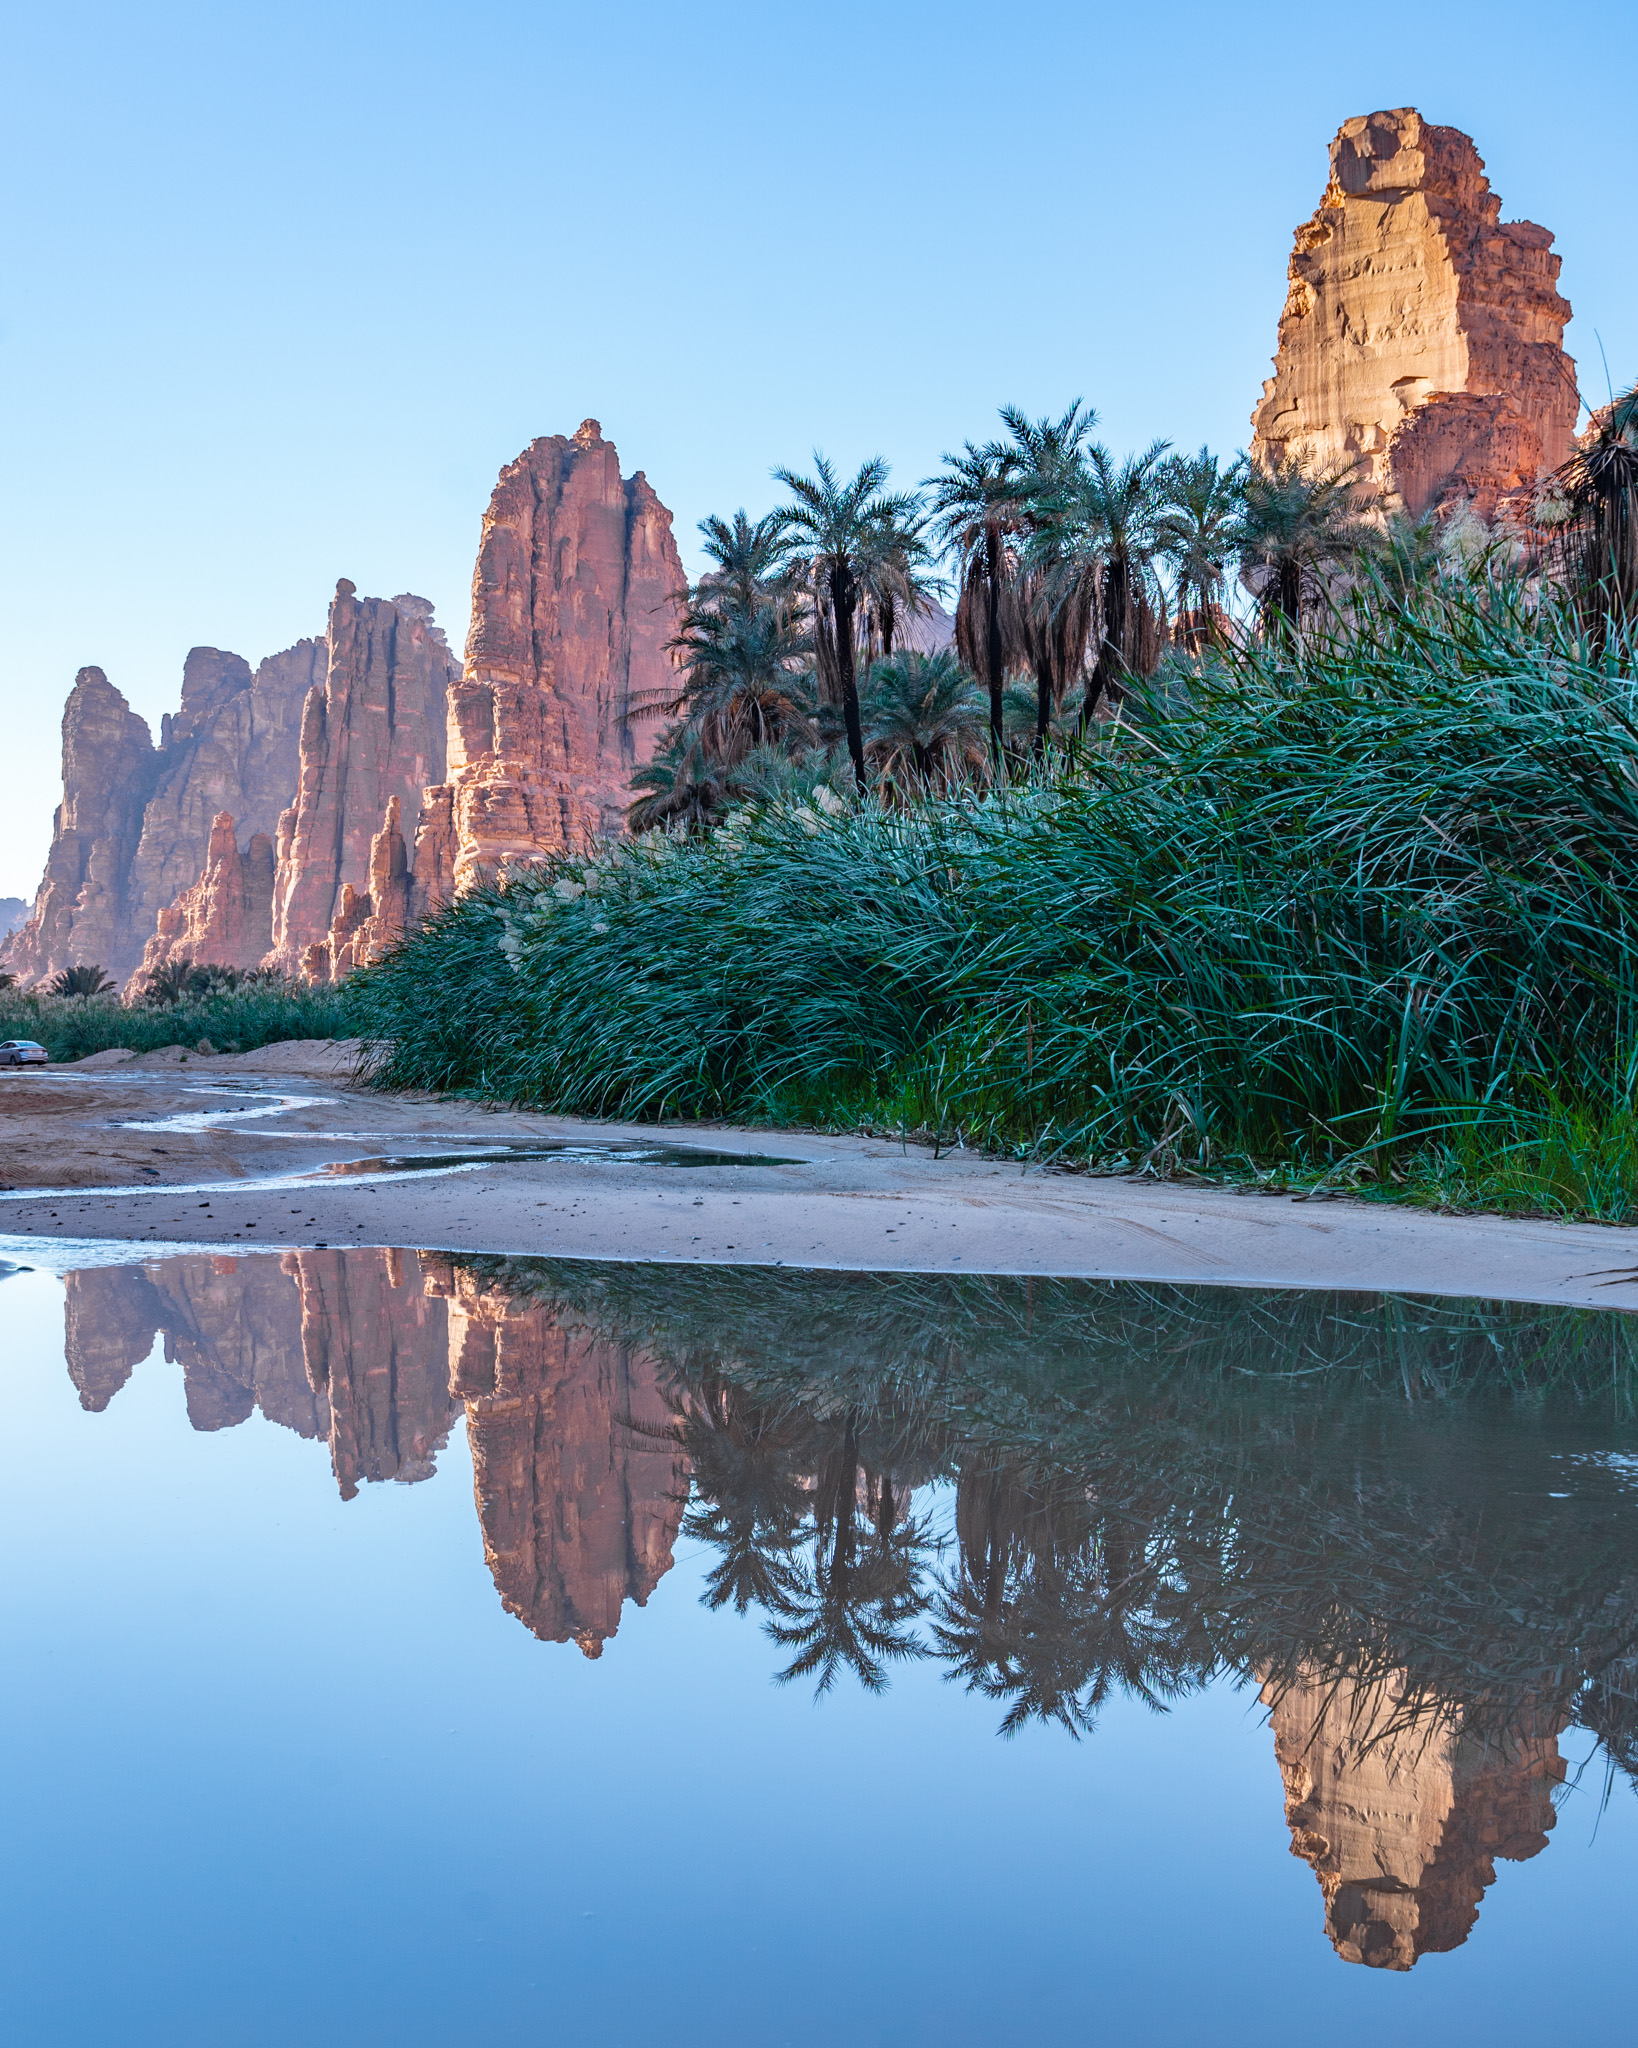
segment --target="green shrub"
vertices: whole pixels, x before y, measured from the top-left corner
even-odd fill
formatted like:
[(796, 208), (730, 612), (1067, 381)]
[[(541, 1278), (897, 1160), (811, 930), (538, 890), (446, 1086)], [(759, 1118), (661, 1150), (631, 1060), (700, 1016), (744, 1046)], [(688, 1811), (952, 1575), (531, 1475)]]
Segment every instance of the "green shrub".
[(348, 1035), (345, 989), (259, 984), (232, 989), (162, 1007), (127, 1006), (112, 998), (65, 998), (0, 989), (0, 1038), (25, 1037), (43, 1043), (53, 1061), (73, 1061), (117, 1046), (143, 1053), (172, 1045), (192, 1047), (206, 1041), (215, 1052), (235, 1053), (294, 1038), (324, 1038)]

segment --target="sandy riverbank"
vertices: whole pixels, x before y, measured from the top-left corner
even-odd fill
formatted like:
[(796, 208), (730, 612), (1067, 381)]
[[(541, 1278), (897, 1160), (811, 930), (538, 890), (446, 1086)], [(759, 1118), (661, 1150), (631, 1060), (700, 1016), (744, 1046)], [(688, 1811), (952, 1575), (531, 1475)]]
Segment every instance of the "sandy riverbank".
[[(323, 1044), (220, 1059), (166, 1055), (0, 1074), (0, 1235), (255, 1247), (363, 1244), (598, 1258), (803, 1265), (874, 1270), (989, 1271), (1271, 1286), (1382, 1289), (1638, 1309), (1638, 1230), (1434, 1215), (1355, 1202), (1300, 1202), (1205, 1188), (1090, 1179), (879, 1141), (699, 1127), (614, 1126), (357, 1089), (349, 1056)], [(730, 1157), (715, 1165), (570, 1153), (394, 1179), (368, 1162), (481, 1145), (698, 1146)], [(324, 1181), (301, 1177), (338, 1162), (363, 1171)], [(187, 1130), (172, 1122), (225, 1112), (219, 1122)]]

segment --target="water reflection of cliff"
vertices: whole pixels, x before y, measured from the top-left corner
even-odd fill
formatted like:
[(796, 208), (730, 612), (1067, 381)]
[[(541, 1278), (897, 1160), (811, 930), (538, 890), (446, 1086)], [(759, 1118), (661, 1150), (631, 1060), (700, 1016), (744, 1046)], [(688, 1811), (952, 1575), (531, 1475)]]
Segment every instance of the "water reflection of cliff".
[(331, 1250), (256, 1257), (185, 1256), (69, 1274), (66, 1284), (65, 1358), (83, 1407), (103, 1411), (162, 1336), (166, 1361), (182, 1365), (188, 1417), (196, 1430), (218, 1430), (242, 1423), (255, 1411), (305, 1437), (326, 1438), (341, 1497), (352, 1500), (363, 1483), (427, 1479), (457, 1417), (466, 1416), (485, 1554), (504, 1605), (545, 1641), (575, 1640), (592, 1657), (616, 1631), (624, 1600), (642, 1604), (670, 1564), (688, 1479), (673, 1448), (655, 1435), (671, 1422), (650, 1363), (624, 1347), (560, 1330), (549, 1305), (510, 1302), (435, 1256), (405, 1251)]
[(1638, 1777), (1638, 1504), (1627, 1475), (1638, 1438), (1638, 1343), (1632, 1322), (1578, 1312), (1072, 1283), (574, 1265), (367, 1252), (180, 1259), (70, 1278), (68, 1364), (86, 1407), (103, 1408), (158, 1334), (181, 1367), (195, 1427), (225, 1428), (253, 1411), (327, 1442), (344, 1496), (368, 1481), (422, 1479), (464, 1411), (486, 1557), (504, 1605), (538, 1636), (599, 1654), (628, 1601), (645, 1602), (684, 1531), (712, 1552), (706, 1602), (761, 1615), (786, 1679), (885, 1685), (896, 1661), (930, 1657), (997, 1707), (1004, 1731), (1040, 1720), (1084, 1736), (1114, 1693), (1164, 1704), (1224, 1672), (1258, 1687), (1269, 1710), (1294, 1851), (1316, 1871), (1330, 1940), (1345, 1959), (1398, 1970), (1465, 1940), (1498, 1863), (1545, 1849), (1564, 1772), (1557, 1737), (1574, 1720), (1599, 1737), (1610, 1772)]

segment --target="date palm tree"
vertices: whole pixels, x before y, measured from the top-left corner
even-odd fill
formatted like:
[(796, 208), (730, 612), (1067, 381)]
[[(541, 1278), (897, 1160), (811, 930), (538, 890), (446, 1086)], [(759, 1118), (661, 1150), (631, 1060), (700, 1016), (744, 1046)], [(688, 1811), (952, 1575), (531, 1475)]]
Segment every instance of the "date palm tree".
[(1592, 430), (1581, 449), (1552, 476), (1538, 499), (1538, 518), (1549, 512), (1557, 529), (1555, 553), (1592, 631), (1595, 646), (1602, 652), (1612, 632), (1638, 623), (1638, 386), (1634, 386), (1594, 416)]
[(1228, 573), (1239, 541), (1246, 461), (1240, 456), (1225, 466), (1206, 446), (1194, 457), (1174, 457), (1165, 467), (1159, 484), (1164, 498), (1158, 521), (1158, 551), (1173, 573), (1181, 632), (1197, 642), (1214, 638)]
[(842, 710), (849, 754), (858, 788), (864, 790), (867, 776), (857, 682), (856, 622), (871, 563), (878, 553), (884, 528), (912, 523), (921, 507), (913, 494), (890, 494), (884, 489), (889, 467), (880, 456), (866, 461), (850, 481), (843, 482), (832, 465), (815, 450), (813, 476), (779, 468), (773, 475), (793, 496), (777, 514), (789, 539), (790, 558), (807, 580), (812, 595), (814, 636), (822, 687), (830, 687)]
[(57, 997), (86, 999), (111, 991), (115, 986), (99, 964), (82, 964), (64, 968), (48, 982), (46, 993)]
[(1162, 469), (1170, 444), (1157, 439), (1144, 453), (1117, 462), (1102, 444), (1093, 444), (1065, 474), (1057, 490), (1032, 501), (1043, 545), (1052, 548), (1061, 575), (1092, 575), (1097, 589), (1097, 652), (1086, 686), (1082, 723), (1117, 709), (1132, 679), (1148, 672), (1158, 658), (1164, 611), (1154, 579), (1154, 565), (1161, 543)]
[(1000, 413), (1012, 441), (1012, 465), (1026, 533), (1018, 592), (1018, 630), (1036, 680), (1034, 751), (1043, 753), (1055, 708), (1083, 666), (1097, 607), (1097, 576), (1092, 565), (1065, 552), (1052, 510), (1072, 484), (1097, 414), (1078, 398), (1060, 419), (1032, 420), (1015, 406), (1004, 406)]
[(899, 630), (930, 612), (945, 583), (933, 573), (936, 559), (927, 538), (928, 512), (918, 502), (908, 515), (886, 518), (877, 528), (860, 562), (860, 580), (863, 591), (863, 657), (866, 670), (877, 658), (892, 659)]
[(1284, 632), (1298, 640), (1305, 618), (1326, 595), (1329, 578), (1345, 571), (1375, 543), (1377, 530), (1364, 515), (1372, 501), (1357, 490), (1358, 461), (1317, 466), (1299, 455), (1268, 464), (1249, 464), (1243, 480), (1243, 508), (1237, 542), (1242, 577), (1257, 594), (1266, 632)]
[(863, 711), (867, 755), (885, 777), (898, 785), (910, 780), (922, 787), (948, 787), (984, 761), (985, 712), (977, 680), (950, 649), (929, 656), (912, 650), (873, 664)]
[(724, 798), (719, 769), (704, 744), (697, 723), (683, 720), (664, 737), (653, 758), (635, 770), (629, 780), (635, 795), (626, 812), (627, 825), (634, 834), (669, 825), (695, 831), (708, 824)]
[(959, 455), (944, 454), (942, 471), (926, 483), (932, 495), (933, 531), (942, 550), (956, 562), (958, 588), (953, 640), (959, 657), (982, 681), (988, 691), (990, 740), (993, 759), (999, 764), (1004, 752), (1004, 700), (1007, 672), (1023, 654), (1015, 581), (1018, 565), (1015, 541), (1025, 521), (1018, 488), (1016, 453), (997, 440), (979, 446), (968, 440)]

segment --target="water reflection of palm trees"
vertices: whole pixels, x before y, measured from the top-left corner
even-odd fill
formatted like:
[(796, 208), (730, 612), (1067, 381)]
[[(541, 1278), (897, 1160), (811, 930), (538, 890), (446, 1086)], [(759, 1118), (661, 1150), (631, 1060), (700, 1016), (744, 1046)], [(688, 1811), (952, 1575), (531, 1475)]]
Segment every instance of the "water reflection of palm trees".
[(762, 1617), (784, 1677), (828, 1690), (847, 1674), (878, 1690), (896, 1662), (926, 1658), (998, 1708), (1004, 1733), (1041, 1721), (1084, 1737), (1117, 1694), (1162, 1707), (1221, 1673), (1260, 1689), (1272, 1719), (1294, 1850), (1313, 1866), (1338, 1954), (1391, 1969), (1464, 1939), (1498, 1859), (1538, 1854), (1552, 1821), (1560, 1729), (1576, 1720), (1599, 1737), (1611, 1774), (1638, 1779), (1638, 1506), (1630, 1474), (1638, 1427), (1638, 1346), (1629, 1320), (1568, 1311), (1068, 1283), (444, 1260), (363, 1252), (156, 1264), (70, 1280), (69, 1364), (88, 1406), (103, 1408), (158, 1329), (184, 1366), (195, 1426), (221, 1427), (262, 1411), (329, 1442), (344, 1494), (368, 1479), (424, 1477), (453, 1414), (466, 1413), (486, 1555), (504, 1604), (540, 1636), (596, 1652), (669, 1567), (679, 1526), (711, 1552), (705, 1602)]

